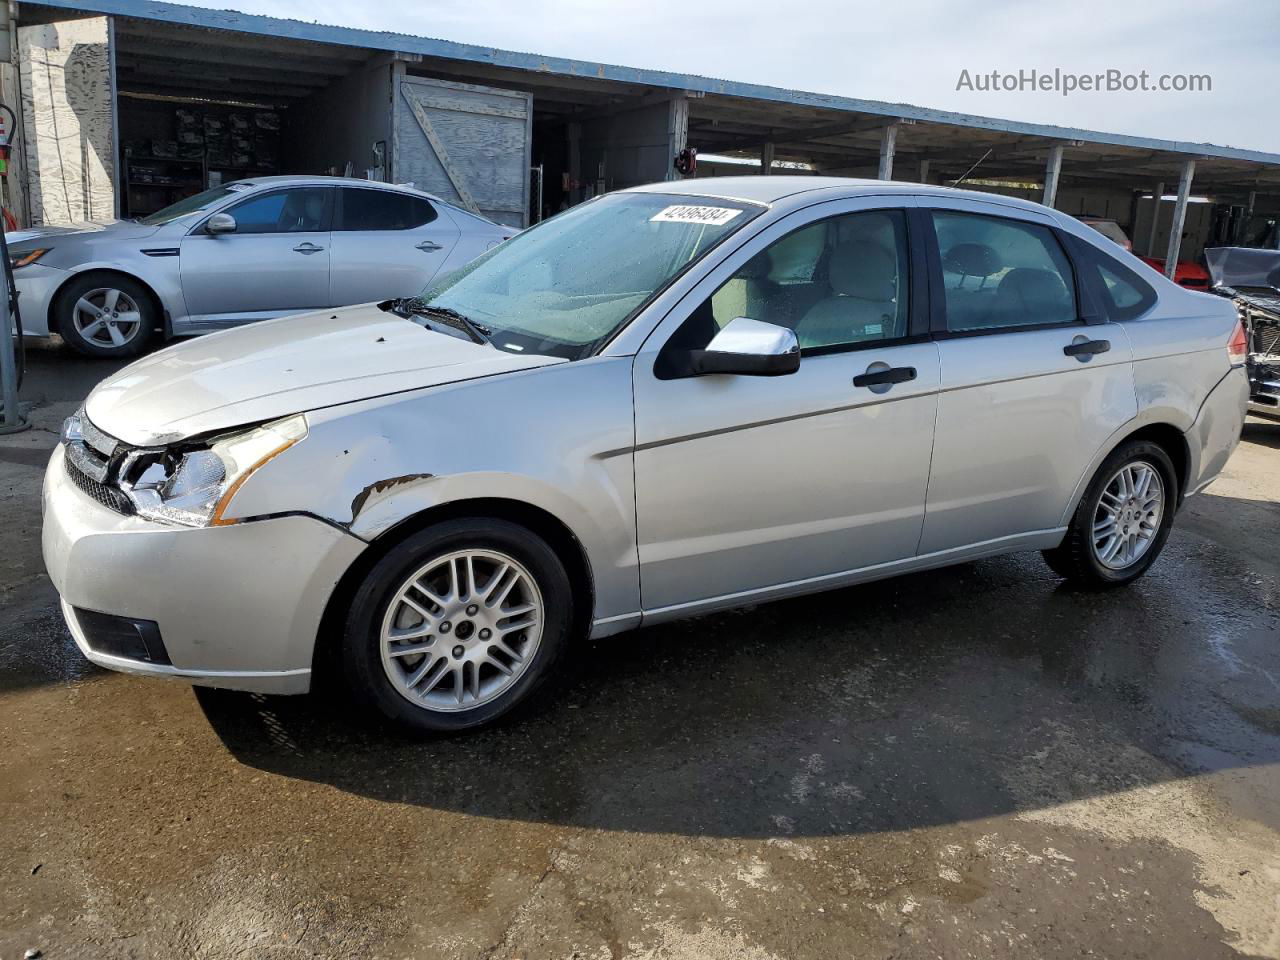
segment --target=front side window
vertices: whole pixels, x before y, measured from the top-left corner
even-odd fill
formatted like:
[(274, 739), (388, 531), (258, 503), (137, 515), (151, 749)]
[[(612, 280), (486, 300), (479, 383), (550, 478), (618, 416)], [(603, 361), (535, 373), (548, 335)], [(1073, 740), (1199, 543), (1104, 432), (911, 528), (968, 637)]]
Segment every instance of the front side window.
[(690, 316), (671, 340), (672, 350), (702, 349), (722, 327), (739, 316), (793, 329), (802, 349), (839, 348), (907, 336), (908, 302), (908, 248), (904, 213), (897, 210), (852, 213), (818, 221), (787, 234), (750, 259)]
[(755, 205), (720, 198), (620, 192), (577, 206), (515, 236), (425, 291), (419, 299), (426, 306), (458, 312), (490, 332), (491, 343), (503, 350), (582, 358), (622, 327), (654, 294), (764, 209)]
[(343, 188), (341, 218), (337, 229), (345, 231), (389, 231), (410, 229), (430, 223), (438, 217), (431, 203), (424, 198), (385, 190), (358, 188)]
[(252, 197), (226, 211), (236, 220), (236, 234), (261, 234), (314, 232), (326, 230), (327, 210), (330, 190), (326, 188), (300, 188), (279, 191)]
[(942, 266), (947, 330), (954, 332), (1075, 322), (1078, 318), (1071, 266), (1051, 229), (1037, 224), (991, 216), (935, 210), (932, 214)]

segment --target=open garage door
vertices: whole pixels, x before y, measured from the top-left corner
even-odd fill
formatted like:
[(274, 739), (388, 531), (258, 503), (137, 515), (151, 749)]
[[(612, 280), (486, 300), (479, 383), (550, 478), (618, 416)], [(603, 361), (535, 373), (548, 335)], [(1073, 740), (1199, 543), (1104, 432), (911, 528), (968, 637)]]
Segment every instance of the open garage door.
[(401, 75), (398, 79), (395, 101), (393, 171), (396, 182), (409, 183), (495, 221), (522, 228), (528, 223), (531, 153), (532, 98), (530, 94), (475, 85)]
[(18, 31), (23, 124), (23, 159), (26, 164), (31, 223), (58, 225), (112, 218), (115, 214), (115, 136), (111, 32), (107, 17), (88, 18), (21, 27)]

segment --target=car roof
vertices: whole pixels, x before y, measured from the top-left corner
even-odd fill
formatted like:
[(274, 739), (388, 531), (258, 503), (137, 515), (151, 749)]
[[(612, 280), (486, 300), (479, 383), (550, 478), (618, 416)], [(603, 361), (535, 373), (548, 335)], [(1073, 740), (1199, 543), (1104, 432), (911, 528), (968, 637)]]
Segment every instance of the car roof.
[(243, 186), (261, 187), (291, 185), (349, 186), (380, 189), (413, 194), (425, 197), (444, 203), (448, 201), (408, 184), (393, 184), (350, 177), (341, 177), (318, 175), (271, 175), (273, 176), (247, 177), (234, 181), (228, 181), (228, 185), (234, 183)]
[(227, 182), (226, 186), (238, 185), (242, 189), (248, 188), (252, 189), (296, 185), (348, 186), (383, 190), (422, 197), (447, 208), (455, 215), (467, 217), (490, 226), (501, 226), (483, 215), (461, 208), (458, 204), (417, 188), (410, 184), (393, 184), (356, 178), (319, 175), (272, 175), (257, 177), (249, 177)]
[(791, 175), (773, 176), (760, 175), (699, 178), (653, 183), (631, 188), (624, 192), (641, 192), (712, 197), (771, 205), (786, 198), (817, 191), (840, 192), (847, 196), (875, 195), (879, 194), (951, 197), (965, 199), (989, 199), (1007, 205), (1043, 212), (1045, 208), (1036, 203), (1007, 195), (910, 182), (873, 179)]

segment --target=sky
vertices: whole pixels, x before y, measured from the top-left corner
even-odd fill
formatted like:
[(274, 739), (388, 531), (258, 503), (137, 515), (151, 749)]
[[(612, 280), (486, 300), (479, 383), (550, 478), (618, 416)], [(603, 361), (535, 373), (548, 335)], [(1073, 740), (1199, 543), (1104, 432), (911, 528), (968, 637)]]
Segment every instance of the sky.
[[(978, 0), (812, 0), (799, 4), (719, 0), (592, 3), (581, 0), (450, 0), (379, 0), (361, 5), (339, 0), (194, 0), (194, 5), (368, 29), (387, 30), (541, 54), (678, 72), (1040, 123), (1280, 152), (1280, 0)], [(1194, 92), (979, 91), (979, 74), (1055, 71), (1080, 75), (1149, 72), (1152, 84), (1162, 75), (1208, 75), (1212, 89)]]

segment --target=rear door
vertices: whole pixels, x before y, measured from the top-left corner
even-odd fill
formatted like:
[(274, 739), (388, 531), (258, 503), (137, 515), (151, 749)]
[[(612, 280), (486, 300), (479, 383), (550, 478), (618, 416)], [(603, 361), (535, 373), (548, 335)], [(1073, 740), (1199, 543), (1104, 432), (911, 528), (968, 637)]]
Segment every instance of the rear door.
[(329, 306), (330, 224), (335, 190), (331, 187), (303, 185), (259, 192), (217, 212), (230, 214), (238, 224), (234, 233), (212, 235), (206, 232), (203, 222), (183, 239), (180, 248), (182, 286), (189, 316), (194, 323), (218, 326)]
[(338, 209), (334, 224), (330, 274), (331, 304), (345, 305), (418, 294), (438, 272), (458, 243), (459, 228), (427, 199), (418, 195), (378, 188), (344, 187), (338, 189)]
[(923, 219), (934, 235), (930, 246), (934, 335), (940, 351), (941, 377), (936, 434), (920, 553), (925, 554), (1027, 535), (1027, 546), (1040, 546), (1035, 537), (1051, 541), (1083, 473), (1103, 444), (1136, 413), (1130, 343), (1122, 326), (1104, 321), (1094, 313), (1050, 218), (1031, 211), (975, 201), (929, 200)]

